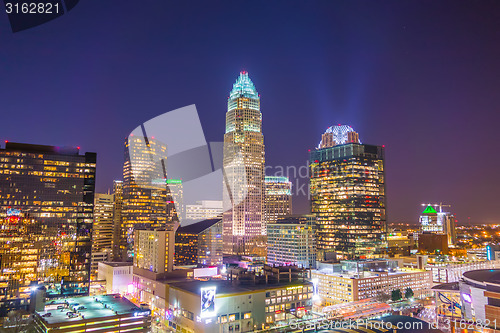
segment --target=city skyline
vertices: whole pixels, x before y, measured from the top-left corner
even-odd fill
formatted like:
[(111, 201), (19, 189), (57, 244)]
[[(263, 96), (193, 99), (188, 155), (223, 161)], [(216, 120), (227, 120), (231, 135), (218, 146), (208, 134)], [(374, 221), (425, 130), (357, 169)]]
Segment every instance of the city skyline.
[[(132, 20), (130, 26), (113, 26), (104, 19), (114, 5), (100, 4), (99, 10), (92, 4), (81, 4), (63, 18), (18, 34), (10, 34), (5, 20), (0, 26), (0, 41), (5, 47), (2, 53), (8, 67), (4, 69), (6, 89), (2, 89), (3, 111), (11, 117), (1, 128), (1, 139), (16, 142), (80, 146), (85, 151), (98, 152), (97, 192), (105, 192), (120, 175), (123, 138), (137, 125), (165, 111), (196, 103), (208, 141), (220, 141), (224, 126), (225, 94), (236, 73), (243, 69), (248, 70), (264, 98), (263, 132), (266, 137), (267, 165), (300, 166), (306, 163), (308, 149), (314, 149), (325, 129), (335, 123), (349, 124), (361, 133), (366, 142), (386, 146), (388, 221), (418, 222), (421, 203), (442, 201), (452, 205), (459, 223), (488, 223), (499, 222), (494, 195), (500, 181), (494, 175), (498, 157), (487, 152), (494, 150), (498, 135), (494, 124), (498, 121), (496, 89), (500, 70), (496, 61), (500, 51), (492, 2), (484, 2), (475, 6), (442, 2), (430, 5), (430, 10), (417, 9), (418, 3), (387, 2), (388, 10), (374, 4), (359, 8), (349, 4), (328, 4), (319, 2), (317, 7), (300, 6), (285, 9), (285, 16), (277, 8), (247, 9), (248, 16), (231, 16), (242, 9), (238, 4), (231, 4), (209, 18), (228, 17), (227, 21), (200, 28), (206, 22), (203, 4), (190, 13), (190, 23), (183, 24), (188, 9), (180, 4), (166, 10), (159, 4), (154, 4), (156, 14), (144, 8), (137, 12), (136, 22), (125, 8), (118, 21)], [(229, 29), (237, 24), (250, 26), (256, 16), (263, 22), (246, 41), (238, 41), (239, 32)], [(465, 151), (485, 158), (471, 173), (470, 163), (464, 161)], [(294, 198), (294, 211), (307, 213), (307, 198)], [(95, 45), (112, 40), (98, 55), (91, 52)], [(207, 51), (204, 60), (194, 56), (196, 48)], [(78, 33), (80, 37), (69, 48), (66, 42)], [(82, 123), (76, 131), (67, 126), (77, 120)], [(163, 34), (167, 37), (164, 44), (154, 42)], [(97, 22), (95, 26), (88, 25), (89, 14)], [(40, 78), (44, 86), (42, 90), (33, 77)], [(229, 42), (235, 51), (223, 51)], [(177, 35), (172, 35), (173, 27), (180, 28)], [(171, 23), (166, 24), (163, 15), (168, 15)], [(281, 150), (284, 137), (289, 144)], [(279, 61), (286, 51), (286, 61)], [(268, 51), (261, 55), (259, 49)]]

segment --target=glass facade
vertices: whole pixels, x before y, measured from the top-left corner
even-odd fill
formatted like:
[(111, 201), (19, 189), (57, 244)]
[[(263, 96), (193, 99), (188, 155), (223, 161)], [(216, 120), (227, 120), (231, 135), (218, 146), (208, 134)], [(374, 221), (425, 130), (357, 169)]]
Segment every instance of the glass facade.
[(265, 240), (266, 228), (264, 218), (264, 198), (265, 194), (264, 181), (264, 141), (262, 131), (262, 115), (260, 111), (260, 98), (247, 72), (242, 71), (235, 84), (228, 99), (228, 110), (226, 114), (226, 131), (224, 137), (224, 154), (223, 161), (226, 186), (231, 191), (224, 191), (223, 200), (224, 209), (223, 220), (224, 253), (231, 254), (247, 254), (256, 253), (261, 249), (265, 249)]
[(292, 214), (292, 209), (291, 183), (287, 177), (283, 177), (265, 176), (265, 220), (266, 224), (275, 223), (279, 218)]
[(13, 299), (27, 297), (27, 286), (33, 282), (45, 283), (47, 290), (47, 297), (88, 294), (89, 288), (91, 256), (91, 233), (92, 229), (95, 181), (96, 153), (79, 154), (79, 148), (69, 148), (12, 143), (7, 143), (5, 149), (0, 149), (0, 218), (2, 222), (0, 232), (1, 271), (0, 276), (0, 306), (8, 306), (13, 304), (22, 305), (22, 302)]
[(277, 265), (297, 265), (304, 268), (314, 268), (316, 260), (316, 240), (315, 236), (316, 230), (316, 215), (303, 215), (301, 216), (291, 216), (281, 219), (276, 223), (269, 223), (267, 226), (267, 263)]
[(348, 143), (315, 150), (310, 152), (310, 181), (311, 209), (318, 219), (317, 246), (319, 259), (333, 251), (338, 259), (360, 259), (377, 257), (385, 242), (386, 231), (384, 157), (384, 147), (354, 143)]
[(125, 142), (125, 160), (123, 170), (123, 197), (120, 246), (124, 259), (133, 257), (134, 241), (133, 231), (137, 228), (161, 228), (166, 226), (167, 222), (173, 222), (166, 211), (175, 204), (168, 204), (168, 194), (166, 180), (166, 168), (167, 146), (158, 141), (141, 136), (130, 135)]

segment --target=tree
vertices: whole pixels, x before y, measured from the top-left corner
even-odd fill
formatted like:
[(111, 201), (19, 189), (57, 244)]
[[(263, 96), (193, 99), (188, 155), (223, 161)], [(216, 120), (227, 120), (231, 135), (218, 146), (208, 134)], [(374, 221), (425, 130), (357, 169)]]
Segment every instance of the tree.
[(375, 298), (378, 302), (387, 302), (390, 298), (391, 300), (391, 296), (388, 294), (384, 292), (382, 292), (378, 294)]
[(396, 302), (397, 301), (402, 299), (402, 294), (400, 289), (397, 289), (392, 291), (391, 296), (392, 301)]
[(408, 299), (412, 298), (414, 295), (414, 294), (413, 290), (409, 287), (407, 287), (405, 291), (405, 298)]

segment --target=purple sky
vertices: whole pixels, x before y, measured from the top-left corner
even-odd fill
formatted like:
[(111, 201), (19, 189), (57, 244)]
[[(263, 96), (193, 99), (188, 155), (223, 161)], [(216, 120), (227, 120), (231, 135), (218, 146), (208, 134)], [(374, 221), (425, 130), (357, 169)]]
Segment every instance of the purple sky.
[[(422, 202), (444, 202), (452, 205), (460, 223), (500, 222), (498, 205), (500, 120), (500, 1), (233, 1), (225, 2), (84, 0), (66, 15), (36, 28), (12, 34), (6, 15), (0, 13), (0, 110), (0, 139), (28, 143), (81, 146), (83, 151), (98, 152), (97, 188), (102, 191), (110, 187), (113, 179), (120, 179), (123, 159), (123, 139), (139, 124), (165, 112), (187, 105), (196, 104), (208, 141), (221, 141), (224, 129), (227, 95), (240, 70), (247, 70), (261, 96), (267, 165), (304, 165), (310, 148), (315, 148), (326, 128), (337, 123), (351, 124), (365, 143), (385, 145), (389, 221), (417, 221)], [(303, 196), (294, 199), (295, 212), (305, 212), (310, 205)]]

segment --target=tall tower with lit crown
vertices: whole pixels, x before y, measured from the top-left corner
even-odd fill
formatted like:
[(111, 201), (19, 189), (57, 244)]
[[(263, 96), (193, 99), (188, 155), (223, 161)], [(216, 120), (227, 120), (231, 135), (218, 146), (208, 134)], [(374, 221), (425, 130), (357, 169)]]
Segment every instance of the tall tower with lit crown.
[(386, 231), (386, 205), (385, 194), (384, 147), (364, 144), (359, 141), (359, 135), (350, 126), (340, 125), (327, 128), (316, 150), (310, 152), (310, 180), (311, 212), (317, 216), (317, 241), (318, 259), (323, 260), (332, 257), (339, 259), (363, 259), (380, 257), (382, 250), (385, 245)]
[(228, 99), (228, 109), (226, 115), (226, 128), (224, 138), (224, 177), (226, 188), (223, 199), (224, 204), (223, 227), (224, 253), (229, 254), (250, 254), (256, 252), (266, 234), (266, 227), (264, 219), (264, 198), (265, 194), (264, 175), (265, 149), (262, 131), (262, 115), (260, 111), (260, 97), (253, 83), (250, 79), (247, 72), (242, 71), (234, 84)]

